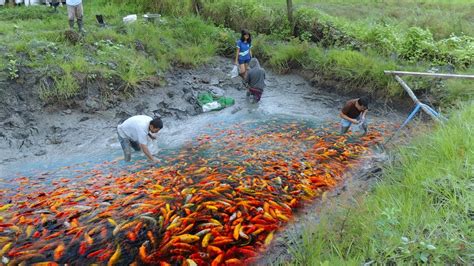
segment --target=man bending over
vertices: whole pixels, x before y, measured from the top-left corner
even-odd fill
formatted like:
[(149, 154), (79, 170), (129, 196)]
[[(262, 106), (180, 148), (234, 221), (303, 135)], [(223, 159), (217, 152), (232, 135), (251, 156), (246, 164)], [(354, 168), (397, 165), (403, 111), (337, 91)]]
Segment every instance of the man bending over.
[(252, 58), (249, 63), (250, 70), (248, 72), (246, 78), (245, 76), (245, 80), (248, 85), (248, 89), (247, 96), (252, 96), (253, 98), (254, 103), (255, 103), (259, 102), (263, 93), (263, 91), (265, 87), (265, 81), (266, 73), (264, 69), (260, 67), (259, 60), (258, 62), (257, 58)]
[(118, 138), (124, 153), (125, 158), (124, 158), (127, 162), (131, 160), (131, 147), (136, 151), (142, 150), (145, 155), (149, 161), (155, 162), (159, 162), (159, 160), (153, 157), (148, 148), (148, 143), (156, 139), (156, 135), (159, 130), (163, 128), (163, 124), (161, 119), (159, 118), (152, 119), (151, 117), (144, 115), (137, 115), (129, 118), (119, 125), (117, 126)]
[(350, 127), (352, 123), (360, 125), (364, 131), (364, 136), (367, 132), (368, 128), (366, 118), (366, 114), (368, 110), (368, 99), (365, 97), (349, 100), (342, 109), (340, 115), (341, 119), (341, 134), (346, 133)]

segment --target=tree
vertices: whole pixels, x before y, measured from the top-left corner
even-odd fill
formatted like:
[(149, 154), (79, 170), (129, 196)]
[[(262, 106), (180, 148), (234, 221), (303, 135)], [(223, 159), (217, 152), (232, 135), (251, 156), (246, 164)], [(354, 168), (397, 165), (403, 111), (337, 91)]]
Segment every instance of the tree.
[(290, 26), (292, 30), (293, 33), (294, 22), (293, 19), (293, 5), (292, 0), (288, 0), (286, 1), (287, 3), (287, 12), (288, 20), (290, 24)]
[(202, 4), (201, 0), (192, 0), (191, 2), (193, 11), (196, 15), (200, 15), (202, 8), (203, 5)]

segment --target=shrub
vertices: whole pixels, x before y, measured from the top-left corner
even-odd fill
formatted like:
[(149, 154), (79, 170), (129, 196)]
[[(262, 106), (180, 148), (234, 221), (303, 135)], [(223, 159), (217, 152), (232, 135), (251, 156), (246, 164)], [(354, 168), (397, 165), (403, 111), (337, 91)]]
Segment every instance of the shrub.
[(220, 25), (239, 31), (244, 28), (246, 28), (253, 32), (263, 33), (268, 34), (273, 32), (277, 29), (281, 29), (285, 24), (281, 23), (282, 17), (285, 18), (284, 13), (282, 9), (274, 9), (265, 4), (260, 1), (250, 0), (235, 1), (229, 0), (222, 0), (218, 1), (208, 1), (205, 3), (202, 15), (207, 19), (218, 25)]
[(437, 44), (440, 51), (439, 55), (440, 61), (451, 65), (458, 66), (461, 68), (467, 68), (474, 64), (474, 37), (466, 36), (459, 36), (451, 35), (448, 39), (440, 40)]
[[(236, 41), (240, 36), (238, 38), (238, 34), (231, 30), (227, 28), (219, 28), (219, 32), (216, 40), (218, 45), (217, 48), (217, 53), (222, 56), (231, 57), (235, 56), (236, 46)], [(255, 46), (254, 43), (253, 46)]]
[(296, 39), (295, 39), (288, 43), (281, 43), (274, 46), (269, 53), (269, 65), (279, 72), (283, 73), (287, 72), (292, 69), (297, 69), (301, 68), (303, 62), (305, 57), (306, 57), (309, 46), (307, 42), (302, 42)]
[(377, 25), (372, 27), (363, 33), (363, 41), (369, 45), (373, 49), (375, 49), (383, 55), (390, 56), (400, 50), (400, 40), (399, 33), (395, 31), (394, 26), (383, 26)]
[(426, 30), (416, 27), (411, 27), (405, 36), (400, 48), (400, 56), (405, 59), (413, 63), (420, 61), (427, 60), (431, 60), (435, 58), (438, 51), (434, 43), (433, 37), (430, 31)]

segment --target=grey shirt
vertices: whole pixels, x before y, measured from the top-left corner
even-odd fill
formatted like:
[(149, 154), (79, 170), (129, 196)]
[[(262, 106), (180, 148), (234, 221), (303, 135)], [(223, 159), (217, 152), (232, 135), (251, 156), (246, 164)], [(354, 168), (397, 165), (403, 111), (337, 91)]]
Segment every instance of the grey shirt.
[(256, 58), (252, 58), (249, 64), (250, 68), (248, 72), (245, 80), (248, 84), (250, 88), (256, 88), (262, 90), (265, 88), (265, 84), (264, 79), (265, 81), (266, 74), (264, 69), (260, 67), (258, 60)]

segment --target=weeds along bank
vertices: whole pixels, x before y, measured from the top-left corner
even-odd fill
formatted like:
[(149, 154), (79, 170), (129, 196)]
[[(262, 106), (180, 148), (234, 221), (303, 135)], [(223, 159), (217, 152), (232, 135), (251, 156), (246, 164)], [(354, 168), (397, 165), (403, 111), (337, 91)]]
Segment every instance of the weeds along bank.
[[(163, 73), (173, 66), (193, 67), (206, 62), (226, 47), (222, 46), (223, 42), (219, 41), (227, 31), (210, 25), (195, 17), (176, 18), (168, 17), (161, 23), (151, 23), (139, 22), (128, 25), (122, 24), (122, 17), (130, 13), (125, 7), (98, 4), (85, 4), (85, 22), (87, 34), (83, 37), (73, 32), (67, 31), (67, 17), (65, 8), (61, 8), (57, 14), (53, 13), (45, 6), (10, 8), (0, 9), (0, 48), (2, 52), (0, 57), (2, 69), (0, 76), (0, 81), (22, 84), (35, 84), (34, 89), (44, 102), (62, 102), (87, 94), (86, 87), (93, 83), (99, 83), (101, 97), (106, 98), (112, 94), (131, 95), (139, 82), (151, 82), (158, 86)], [(97, 13), (104, 14), (108, 26), (100, 29), (94, 19)]]
[[(402, 25), (376, 22), (369, 24), (364, 20), (351, 22), (343, 17), (335, 17), (312, 7), (311, 4), (322, 4), (317, 1), (295, 1), (295, 23), (291, 26), (286, 18), (286, 11), (280, 2), (245, 0), (239, 1), (221, 0), (141, 1), (128, 1), (97, 2), (85, 4), (86, 23), (88, 32), (85, 38), (72, 34), (64, 34), (66, 14), (63, 8), (59, 14), (51, 14), (46, 7), (0, 9), (0, 29), (3, 33), (2, 52), (3, 77), (21, 82), (26, 74), (25, 67), (32, 68), (39, 72), (37, 85), (40, 96), (45, 102), (66, 100), (84, 94), (85, 83), (100, 82), (102, 96), (119, 93), (132, 94), (138, 82), (149, 80), (159, 84), (157, 78), (172, 65), (192, 67), (206, 62), (214, 55), (232, 56), (234, 52), (235, 41), (238, 35), (234, 30), (246, 27), (257, 33), (254, 39), (254, 54), (265, 60), (268, 66), (279, 72), (285, 73), (291, 70), (307, 70), (316, 84), (333, 85), (342, 92), (367, 92), (377, 98), (387, 98), (398, 97), (402, 91), (392, 78), (383, 74), (383, 70), (398, 69), (423, 71), (436, 69), (442, 72), (473, 72), (474, 44), (473, 38), (467, 35), (454, 36), (435, 40), (431, 31), (416, 27), (405, 29)], [(428, 93), (437, 97), (429, 99), (435, 104), (450, 103), (471, 98), (473, 93), (468, 82), (460, 80), (436, 81), (421, 79), (408, 79), (409, 83), (420, 93)], [(130, 13), (141, 14), (154, 11), (166, 15), (165, 22), (154, 24), (141, 22), (123, 26), (121, 18)], [(103, 14), (109, 27), (104, 29), (97, 26), (94, 15)], [(195, 17), (196, 12), (201, 18)]]
[(366, 199), (358, 198), (353, 206), (340, 206), (321, 216), (322, 222), (318, 225), (307, 225), (301, 235), (303, 241), (287, 246), (293, 258), (292, 265), (336, 265), (369, 263), (373, 265), (398, 264), (446, 264), (467, 265), (472, 263), (473, 238), (472, 225), (472, 211), (474, 200), (472, 188), (474, 169), (474, 102), (462, 106), (462, 111), (452, 112), (448, 124), (438, 126), (433, 133), (414, 139), (410, 145), (402, 148), (394, 153), (395, 161), (386, 167), (382, 178)]
[[(197, 13), (212, 23), (236, 30), (247, 28), (259, 34), (254, 43), (256, 55), (266, 60), (271, 67), (281, 72), (297, 69), (308, 70), (316, 74), (313, 79), (318, 83), (331, 84), (335, 81), (341, 84), (337, 89), (345, 91), (368, 92), (379, 98), (398, 96), (402, 91), (392, 78), (383, 75), (383, 70), (396, 69), (423, 71), (469, 73), (473, 73), (474, 51), (474, 22), (471, 15), (474, 8), (468, 1), (431, 1), (420, 3), (409, 1), (384, 1), (380, 3), (371, 1), (327, 1), (307, 0), (295, 1), (294, 23), (290, 25), (287, 19), (285, 1), (269, 0), (265, 1), (245, 0), (240, 1), (222, 0), (141, 1), (129, 0), (139, 11), (153, 10), (157, 12), (179, 16), (184, 16)], [(436, 105), (469, 99), (474, 93), (467, 82), (458, 80), (443, 82), (420, 79), (408, 79), (419, 93), (428, 93), (437, 97), (430, 99)], [(233, 39), (226, 45), (231, 46)]]
[[(239, 28), (238, 17), (245, 18), (244, 26), (266, 34), (259, 37), (255, 43), (256, 54), (266, 59), (269, 65), (280, 72), (285, 72), (294, 69), (308, 70), (315, 74), (313, 79), (319, 83), (328, 84), (323, 81), (336, 81), (342, 85), (338, 89), (344, 91), (368, 92), (379, 98), (398, 96), (402, 91), (399, 85), (393, 82), (393, 78), (383, 75), (383, 70), (392, 69), (399, 69), (419, 71), (462, 72), (473, 73), (474, 51), (474, 36), (465, 34), (453, 35), (445, 38), (435, 39), (431, 30), (418, 27), (409, 27), (405, 24), (390, 23), (386, 21), (352, 20), (344, 16), (334, 17), (318, 9), (302, 5), (296, 6), (293, 25), (281, 20), (286, 18), (285, 8), (280, 6), (270, 8), (270, 4), (278, 1), (227, 1), (221, 0), (209, 5), (209, 11), (203, 11), (205, 17), (234, 29)], [(473, 94), (472, 86), (466, 81), (431, 82), (425, 79), (408, 79), (420, 93), (426, 92), (437, 97), (434, 104), (469, 99)], [(468, 26), (474, 25), (470, 18)], [(293, 29), (296, 38), (290, 35)], [(376, 10), (368, 16), (378, 14)], [(467, 5), (468, 10), (474, 8)], [(364, 5), (368, 11), (371, 8)]]

